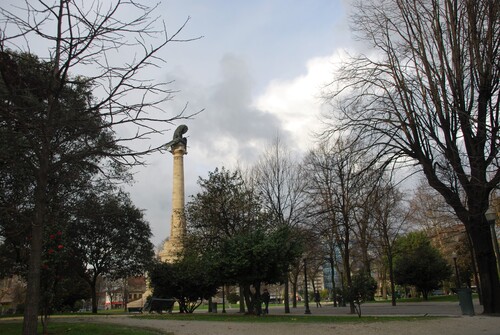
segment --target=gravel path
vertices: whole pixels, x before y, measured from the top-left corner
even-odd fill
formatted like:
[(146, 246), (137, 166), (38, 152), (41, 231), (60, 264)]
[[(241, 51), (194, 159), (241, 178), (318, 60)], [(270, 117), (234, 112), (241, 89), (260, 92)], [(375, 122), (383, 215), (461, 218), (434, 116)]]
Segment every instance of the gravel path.
[[(385, 303), (372, 303), (362, 305), (362, 314), (382, 317), (391, 315), (420, 316), (426, 315), (433, 316), (445, 316), (445, 318), (413, 321), (393, 321), (389, 322), (324, 324), (320, 323), (256, 323), (165, 320), (151, 320), (132, 317), (104, 317), (95, 318), (95, 322), (105, 322), (138, 327), (150, 328), (179, 335), (235, 335), (260, 335), (264, 334), (277, 335), (373, 335), (377, 334), (392, 335), (500, 335), (500, 317), (489, 317), (480, 315), (472, 316), (462, 316), (459, 304), (455, 302), (421, 302), (417, 303), (406, 303), (395, 306)], [(312, 315), (349, 315), (349, 307), (335, 307), (324, 304), (323, 308), (310, 307)], [(291, 308), (291, 314), (296, 315), (297, 319), (304, 315), (304, 307)], [(270, 308), (270, 314), (284, 314), (283, 307)], [(482, 308), (476, 299), (474, 308), (477, 313), (482, 313)], [(226, 313), (238, 313), (238, 308), (229, 308)], [(205, 310), (198, 313), (207, 313)]]
[(451, 317), (433, 320), (415, 321), (402, 321), (386, 322), (341, 324), (299, 323), (295, 324), (283, 323), (259, 323), (188, 321), (164, 320), (150, 320), (131, 317), (108, 317), (84, 318), (85, 322), (103, 322), (145, 328), (149, 328), (179, 335), (196, 335), (200, 334), (209, 335), (260, 335), (264, 334), (279, 335), (305, 335), (309, 334), (320, 335), (370, 335), (374, 334), (393, 335), (435, 335), (500, 335), (500, 317), (473, 316), (475, 317), (464, 316), (462, 317)]

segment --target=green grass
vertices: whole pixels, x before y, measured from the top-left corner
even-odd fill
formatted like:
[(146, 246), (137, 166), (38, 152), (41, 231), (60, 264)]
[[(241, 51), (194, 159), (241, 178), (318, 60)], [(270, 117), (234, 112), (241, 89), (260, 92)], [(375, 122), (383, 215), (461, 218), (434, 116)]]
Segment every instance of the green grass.
[[(81, 322), (77, 323), (61, 322), (56, 322), (52, 321), (49, 325), (48, 330), (48, 335), (60, 335), (64, 334), (75, 335), (86, 335), (90, 334), (95, 335), (152, 335), (165, 334), (157, 331), (133, 328), (117, 325), (99, 324), (85, 323)], [(0, 325), (0, 334), (5, 335), (17, 335), (22, 333), (22, 322), (2, 322)], [(42, 334), (42, 329), (40, 325), (38, 333)]]

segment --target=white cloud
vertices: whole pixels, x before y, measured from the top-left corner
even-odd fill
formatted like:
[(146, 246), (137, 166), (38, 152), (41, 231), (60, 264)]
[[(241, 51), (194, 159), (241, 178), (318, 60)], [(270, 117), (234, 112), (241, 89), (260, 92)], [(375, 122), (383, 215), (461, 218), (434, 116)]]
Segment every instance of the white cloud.
[(321, 131), (321, 123), (319, 119), (322, 106), (321, 92), (327, 83), (331, 81), (335, 71), (346, 54), (344, 51), (336, 51), (332, 55), (323, 57), (317, 57), (308, 61), (306, 66), (307, 72), (300, 76), (291, 80), (275, 80), (270, 83), (263, 94), (257, 98), (254, 104), (255, 108), (272, 113), (282, 122), (284, 129), (292, 133), (298, 145), (301, 150), (306, 150), (310, 148), (313, 141), (313, 133)]

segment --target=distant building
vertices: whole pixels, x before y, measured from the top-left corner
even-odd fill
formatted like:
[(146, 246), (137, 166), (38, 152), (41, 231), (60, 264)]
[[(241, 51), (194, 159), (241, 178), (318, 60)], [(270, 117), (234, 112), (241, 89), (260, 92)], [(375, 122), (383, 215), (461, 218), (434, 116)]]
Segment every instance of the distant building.
[(13, 276), (1, 279), (0, 280), (0, 314), (12, 314), (17, 311), (18, 306), (22, 305), (24, 302), (26, 294), (26, 285), (24, 281), (18, 276)]

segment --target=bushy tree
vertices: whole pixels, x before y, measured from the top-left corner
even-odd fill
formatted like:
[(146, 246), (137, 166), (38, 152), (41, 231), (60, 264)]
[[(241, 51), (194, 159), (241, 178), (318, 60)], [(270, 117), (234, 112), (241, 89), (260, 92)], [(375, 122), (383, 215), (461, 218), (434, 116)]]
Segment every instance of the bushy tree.
[(221, 280), (219, 264), (217, 260), (213, 259), (212, 254), (208, 253), (204, 255), (200, 255), (193, 252), (187, 251), (182, 257), (171, 263), (159, 263), (155, 264), (149, 274), (151, 286), (153, 290), (153, 296), (159, 298), (175, 298), (179, 305), (180, 309), (180, 313), (193, 313), (201, 304), (203, 299), (208, 299), (216, 294), (218, 288), (221, 284)]
[(273, 284), (282, 283), (289, 268), (301, 255), (303, 250), (302, 241), (297, 238), (290, 227), (283, 226), (276, 229), (269, 229), (257, 228), (251, 231), (243, 232), (223, 241), (223, 245), (218, 254), (220, 261), (220, 269), (226, 283), (240, 284), (243, 288), (243, 293), (249, 313), (261, 314), (261, 307), (260, 288), (262, 283)]
[(218, 246), (222, 240), (221, 238), (230, 237), (240, 232), (253, 229), (257, 226), (262, 224), (265, 213), (262, 209), (262, 206), (258, 203), (258, 199), (244, 181), (240, 171), (231, 171), (223, 167), (221, 169), (217, 168), (211, 173), (210, 171), (207, 179), (199, 178), (198, 183), (201, 189), (198, 193), (192, 196), (186, 207), (187, 228), (191, 238), (195, 238), (202, 248)]
[(437, 289), (442, 281), (448, 279), (451, 274), (451, 270), (450, 266), (442, 256), (437, 249), (432, 246), (427, 236), (421, 232), (412, 232), (396, 240), (395, 248), (394, 272), (396, 283), (400, 285), (414, 285), (418, 291), (422, 293), (424, 300), (428, 300), (428, 295), (433, 289)]
[(78, 204), (78, 209), (68, 229), (69, 238), (68, 245), (79, 274), (88, 284), (92, 293), (92, 312), (97, 314), (97, 282), (102, 275), (111, 278), (124, 278), (143, 274), (153, 261), (154, 247), (150, 240), (152, 234), (149, 224), (144, 220), (142, 211), (135, 207), (126, 193), (118, 192), (119, 193), (89, 194), (84, 196)]
[(370, 274), (365, 271), (363, 271), (354, 275), (353, 274), (352, 282), (351, 286), (347, 287), (344, 293), (344, 297), (346, 301), (351, 302), (355, 305), (358, 316), (361, 317), (361, 305), (363, 302), (373, 300), (375, 292), (377, 288), (377, 284), (374, 278)]
[[(231, 171), (223, 168), (210, 172), (207, 179), (199, 178), (198, 184), (202, 190), (193, 196), (186, 207), (186, 212), (188, 236), (185, 243), (189, 249), (205, 250), (220, 248), (224, 239), (229, 238), (241, 233), (269, 224), (269, 214), (262, 207), (254, 191), (243, 178), (241, 171)], [(240, 312), (246, 311), (244, 301), (240, 299)]]

